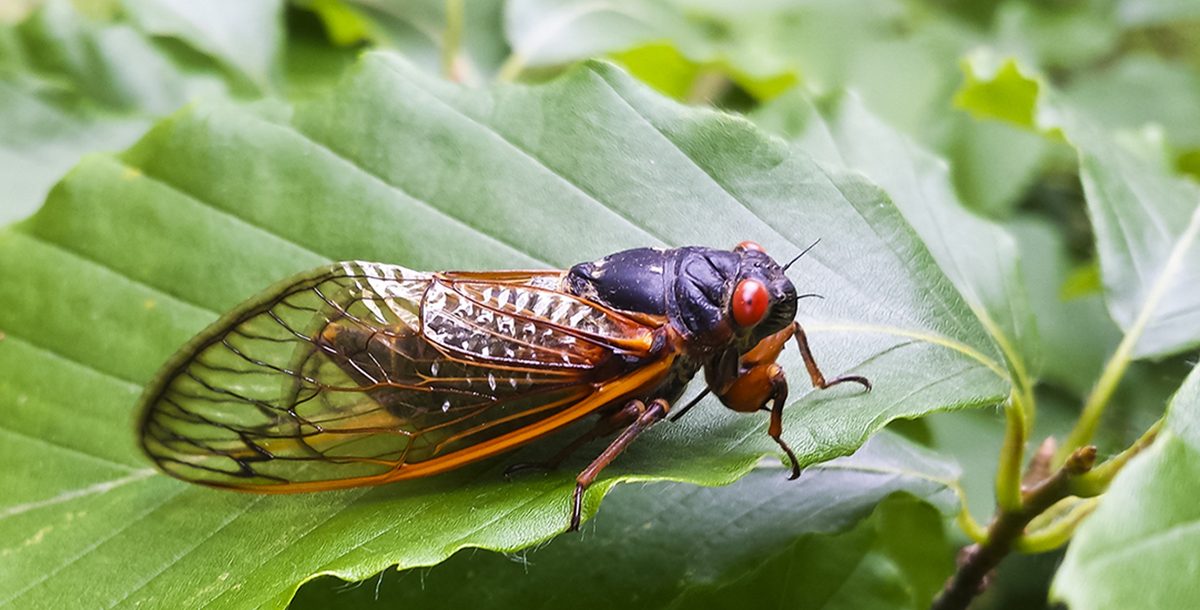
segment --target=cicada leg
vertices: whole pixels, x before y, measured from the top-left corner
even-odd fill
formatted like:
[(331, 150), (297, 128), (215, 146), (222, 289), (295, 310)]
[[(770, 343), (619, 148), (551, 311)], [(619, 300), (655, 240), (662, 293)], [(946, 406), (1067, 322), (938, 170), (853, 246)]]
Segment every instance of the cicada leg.
[(813, 386), (819, 389), (825, 389), (846, 382), (860, 383), (868, 392), (872, 386), (867, 378), (855, 375), (840, 376), (827, 381), (816, 363), (803, 328), (797, 322), (793, 325), (767, 338), (740, 359), (738, 376), (731, 381), (723, 383), (717, 394), (725, 405), (731, 409), (742, 412), (753, 412), (766, 409), (770, 412), (768, 434), (781, 448), (790, 459), (792, 472), (788, 479), (798, 478), (800, 473), (798, 461), (794, 453), (782, 437), (782, 417), (788, 394), (788, 383), (782, 367), (775, 362), (788, 339), (795, 338)]
[(573, 440), (548, 459), (538, 462), (516, 463), (506, 468), (503, 474), (507, 478), (522, 472), (533, 471), (554, 471), (571, 455), (577, 450), (591, 441), (608, 436), (634, 423), (645, 407), (631, 402), (623, 408), (602, 417), (589, 430)]
[(627, 448), (641, 433), (664, 418), (669, 410), (669, 405), (664, 399), (655, 399), (648, 406), (640, 400), (632, 400), (622, 411), (635, 416), (633, 420), (614, 441), (577, 476), (577, 484), (573, 496), (572, 509), (568, 531), (578, 531), (581, 522), (582, 502), (585, 491), (594, 481), (602, 470)]
[(856, 375), (840, 376), (827, 381), (815, 362), (805, 331), (797, 321), (790, 327), (793, 331), (796, 341), (813, 386), (819, 389), (825, 389), (846, 382), (860, 383), (868, 393), (872, 388), (870, 381), (865, 377)]

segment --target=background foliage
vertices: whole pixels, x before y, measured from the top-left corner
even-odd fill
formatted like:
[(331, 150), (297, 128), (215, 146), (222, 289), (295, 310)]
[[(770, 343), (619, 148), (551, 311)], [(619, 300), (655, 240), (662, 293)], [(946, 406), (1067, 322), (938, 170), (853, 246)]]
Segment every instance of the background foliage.
[[(0, 606), (308, 607), (482, 603), (513, 606), (742, 607), (752, 602), (819, 608), (926, 607), (954, 568), (953, 554), (1005, 498), (1008, 478), (1043, 437), (1054, 434), (1068, 448), (1095, 441), (1102, 459), (1117, 456), (1171, 407), (1161, 431), (1097, 499), (1069, 499), (1035, 526), (1076, 534), (1064, 554), (1014, 556), (976, 607), (1032, 606), (1052, 597), (1079, 608), (1192, 607), (1200, 595), (1185, 569), (1193, 525), (1197, 414), (1193, 351), (1200, 341), (1200, 7), (1172, 0), (869, 0), (756, 0), (734, 3), (699, 0), (222, 0), (25, 0), (0, 4), (0, 184), (0, 371), (0, 484)], [(754, 238), (775, 253), (793, 253), (820, 236), (822, 243), (802, 264), (803, 284), (827, 297), (801, 313), (826, 371), (859, 371), (875, 380), (875, 393), (793, 391), (787, 436), (809, 468), (798, 483), (785, 483), (762, 422), (706, 403), (677, 425), (661, 425), (608, 471), (587, 506), (623, 480), (582, 535), (559, 537), (578, 459), (560, 473), (503, 481), (500, 462), (409, 486), (265, 499), (194, 488), (155, 473), (138, 453), (129, 426), (138, 392), (172, 350), (226, 309), (285, 275), (329, 260), (364, 257), (428, 269), (564, 266), (634, 245), (731, 244)], [(789, 377), (806, 379), (789, 355)]]

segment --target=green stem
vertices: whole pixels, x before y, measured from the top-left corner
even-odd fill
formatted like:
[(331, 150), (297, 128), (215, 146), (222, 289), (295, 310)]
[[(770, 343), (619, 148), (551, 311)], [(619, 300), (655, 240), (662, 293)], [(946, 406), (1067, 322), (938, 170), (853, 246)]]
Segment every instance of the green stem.
[(1079, 524), (1096, 509), (1100, 498), (1089, 498), (1073, 506), (1064, 517), (1039, 530), (1022, 536), (1017, 539), (1014, 548), (1020, 552), (1030, 554), (1047, 552), (1059, 548), (1068, 542)]
[(446, 28), (443, 36), (441, 54), (442, 72), (446, 78), (455, 81), (460, 81), (457, 66), (462, 37), (465, 7), (465, 0), (446, 0)]
[(1014, 389), (1005, 405), (1006, 425), (1005, 435), (998, 466), (996, 481), (996, 500), (1000, 509), (1010, 511), (1020, 510), (1022, 503), (1021, 490), (1022, 468), (1027, 427), (1027, 416), (1022, 395), (1018, 390)]
[(1126, 449), (1119, 454), (1107, 460), (1089, 472), (1075, 479), (1072, 483), (1072, 494), (1081, 497), (1092, 497), (1097, 496), (1105, 492), (1118, 472), (1135, 456), (1141, 452), (1153, 442), (1161, 430), (1164, 422), (1163, 418), (1159, 419), (1140, 437)]
[(986, 528), (979, 523), (971, 514), (964, 494), (959, 490), (960, 510), (955, 520), (961, 531), (976, 543), (981, 543), (987, 540), (988, 533)]

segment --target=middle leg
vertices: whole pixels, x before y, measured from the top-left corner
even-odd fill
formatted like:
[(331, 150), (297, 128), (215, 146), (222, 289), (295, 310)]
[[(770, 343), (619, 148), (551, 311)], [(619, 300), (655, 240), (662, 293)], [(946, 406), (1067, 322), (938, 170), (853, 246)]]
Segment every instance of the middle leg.
[(505, 469), (504, 476), (508, 478), (515, 474), (528, 471), (551, 471), (556, 469), (571, 455), (582, 446), (596, 439), (608, 436), (632, 424), (646, 408), (642, 402), (634, 400), (621, 409), (601, 417), (592, 428), (573, 440), (552, 456), (542, 462), (515, 463)]
[(637, 409), (639, 413), (635, 420), (586, 468), (576, 477), (577, 485), (573, 495), (571, 516), (568, 531), (578, 531), (581, 522), (582, 502), (585, 491), (594, 481), (602, 470), (622, 452), (646, 429), (665, 418), (669, 409), (668, 403), (662, 399), (656, 399), (648, 406), (639, 400), (631, 401), (627, 407)]

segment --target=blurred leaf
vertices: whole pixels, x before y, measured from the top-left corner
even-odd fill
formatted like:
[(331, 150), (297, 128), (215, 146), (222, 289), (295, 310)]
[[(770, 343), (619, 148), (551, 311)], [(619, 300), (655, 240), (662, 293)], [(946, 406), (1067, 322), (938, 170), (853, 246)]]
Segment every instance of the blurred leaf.
[[(588, 58), (628, 49), (659, 40), (669, 40), (677, 47), (693, 47), (702, 44), (681, 13), (669, 6), (668, 2), (637, 0), (507, 0), (505, 11), (505, 33), (513, 52), (500, 71), (500, 78), (511, 79), (527, 67), (535, 68), (564, 65)], [(697, 49), (683, 54), (693, 56), (704, 51)]]
[(1015, 61), (1006, 61), (987, 70), (981, 65), (989, 56), (979, 53), (964, 62), (965, 82), (956, 95), (955, 102), (958, 106), (981, 117), (1008, 121), (1027, 128), (1035, 126), (1035, 115), (1040, 109), (1038, 104), (1039, 82), (1024, 75)]
[(1096, 260), (1075, 268), (1062, 283), (1059, 293), (1061, 299), (1067, 301), (1080, 298), (1099, 293), (1102, 289), (1102, 283), (1099, 266)]
[(957, 100), (967, 109), (981, 115), (1005, 119), (1045, 132), (1065, 135), (1079, 153), (1080, 173), (1093, 225), (1109, 312), (1125, 331), (1138, 337), (1132, 353), (1133, 357), (1161, 357), (1200, 345), (1200, 249), (1195, 245), (1200, 228), (1200, 191), (1194, 183), (1173, 175), (1157, 161), (1142, 156), (1128, 145), (1130, 139), (1118, 139), (1075, 109), (1039, 79), (1025, 75), (1013, 60), (1002, 61), (985, 53), (974, 54), (964, 65), (969, 77)]
[(1031, 61), (1042, 67), (1060, 69), (1085, 68), (1100, 62), (1116, 49), (1121, 40), (1121, 30), (1112, 12), (1111, 3), (1106, 0), (1082, 0), (1074, 2), (1053, 3), (1008, 1), (1000, 9), (995, 19), (995, 44), (1007, 52)]
[(1149, 123), (1162, 126), (1170, 143), (1178, 148), (1200, 148), (1200, 77), (1193, 66), (1177, 62), (1170, 62), (1142, 54), (1122, 56), (1116, 63), (1101, 70), (1086, 72), (1073, 80), (1063, 93), (1065, 99), (1074, 107), (1089, 114), (1097, 122), (1109, 128), (1137, 128)]
[(946, 118), (944, 126), (948, 134), (944, 148), (949, 161), (954, 185), (964, 205), (981, 214), (996, 218), (1011, 217), (1049, 158), (1051, 144), (1037, 135), (1000, 121), (976, 119), (961, 113)]
[(105, 108), (137, 113), (158, 115), (173, 111), (193, 99), (228, 96), (230, 88), (211, 61), (200, 55), (166, 45), (119, 19), (104, 20), (88, 17), (76, 11), (68, 0), (48, 0), (24, 22), (14, 27), (0, 29), (0, 66), (10, 73), (28, 74), (61, 87)]
[(0, 181), (7, 185), (0, 206), (0, 225), (30, 214), (41, 204), (54, 181), (88, 152), (125, 148), (148, 127), (149, 117), (172, 111), (194, 98), (228, 96), (228, 88), (210, 62), (198, 56), (172, 51), (123, 22), (91, 18), (79, 13), (67, 0), (49, 0), (18, 25), (0, 25), (0, 147)]
[(1133, 608), (1188, 608), (1200, 606), (1200, 593), (1191, 577), (1195, 571), (1197, 546), (1200, 542), (1200, 505), (1194, 500), (1200, 493), (1200, 373), (1193, 372), (1172, 400), (1166, 424), (1155, 443), (1123, 468), (1103, 498), (1097, 511), (1077, 530), (1053, 585), (1052, 597), (1069, 603), (1073, 607), (1099, 610)]
[(1042, 378), (1070, 391), (1076, 398), (1085, 396), (1097, 379), (1106, 361), (1121, 339), (1121, 333), (1107, 313), (1097, 287), (1087, 294), (1066, 295), (1062, 292), (1073, 275), (1064, 239), (1053, 224), (1027, 217), (1008, 224), (1010, 232), (1016, 236), (1025, 280), (1037, 327), (1043, 355)]
[(940, 266), (1016, 366), (1031, 372), (1038, 362), (1038, 342), (1019, 266), (1021, 260), (1013, 238), (1001, 227), (967, 211), (958, 200), (950, 180), (946, 163), (870, 113), (856, 96), (847, 95), (825, 101), (818, 109), (797, 90), (756, 111), (755, 120), (794, 139), (802, 149), (820, 159), (860, 171), (887, 191), (904, 216), (921, 237)]
[(683, 100), (692, 97), (692, 91), (699, 79), (705, 72), (705, 66), (686, 57), (673, 45), (665, 43), (647, 45), (611, 54), (610, 58), (638, 79), (662, 93), (673, 98)]
[(0, 226), (18, 220), (34, 212), (44, 199), (52, 184), (87, 151), (119, 148), (129, 145), (145, 130), (149, 123), (146, 119), (109, 114), (81, 103), (71, 95), (56, 91), (32, 81), (0, 78), (0, 116), (5, 117), (0, 132), (0, 180), (6, 187), (0, 202)]
[[(436, 564), (463, 547), (513, 551), (547, 539), (564, 528), (574, 472), (586, 455), (554, 475), (505, 483), (499, 474), (508, 459), (405, 485), (283, 497), (231, 494), (150, 475), (130, 433), (130, 409), (141, 386), (173, 350), (225, 310), (279, 278), (330, 259), (388, 260), (421, 269), (563, 266), (636, 245), (731, 244), (750, 238), (785, 257), (821, 234), (827, 241), (795, 268), (800, 286), (828, 294), (823, 302), (806, 301), (801, 317), (825, 372), (867, 374), (876, 385), (873, 393), (812, 392), (794, 352), (781, 361), (795, 381), (784, 434), (805, 465), (848, 454), (891, 419), (994, 403), (1009, 393), (1004, 369), (987, 335), (884, 193), (858, 175), (814, 162), (737, 118), (667, 102), (607, 64), (590, 64), (544, 87), (459, 88), (386, 54), (372, 54), (327, 98), (293, 108), (199, 104), (159, 124), (134, 148), (118, 157), (91, 156), (54, 190), (43, 211), (0, 238), (0, 322), (0, 368), (25, 372), (0, 378), (0, 404), (8, 404), (0, 458), (19, 464), (36, 454), (39, 467), (3, 469), (0, 539), (39, 543), (13, 547), (0, 580), (1, 602), (16, 606), (74, 605), (284, 605), (299, 584), (321, 573), (356, 581), (397, 563), (404, 568)], [(584, 504), (588, 516), (617, 481), (670, 479), (715, 485), (733, 481), (777, 449), (764, 432), (764, 419), (728, 412), (711, 400), (686, 419), (654, 429), (610, 468)], [(557, 439), (531, 449), (534, 456), (560, 445)]]
[(330, 41), (339, 46), (348, 46), (368, 40), (371, 33), (371, 22), (343, 0), (311, 0), (304, 2), (298, 0), (294, 3), (315, 12), (324, 25)]
[[(343, 44), (353, 42), (360, 35), (376, 45), (396, 50), (432, 74), (443, 74), (443, 46), (447, 27), (446, 0), (307, 0), (296, 4), (312, 8), (322, 20), (333, 41)], [(463, 30), (455, 68), (454, 80), (478, 86), (491, 80), (509, 53), (509, 46), (504, 37), (504, 0), (470, 0), (462, 3), (464, 10)]]
[(288, 10), (287, 15), (287, 32), (288, 38), (282, 63), (284, 68), (284, 93), (288, 99), (296, 100), (320, 94), (337, 84), (345, 73), (356, 61), (360, 53), (359, 49), (337, 45), (331, 41), (321, 19), (313, 13), (299, 10)]
[(282, 12), (283, 0), (206, 0), (199, 2), (192, 0), (121, 0), (125, 7), (126, 13), (141, 31), (151, 35), (177, 38), (204, 54), (217, 59), (224, 65), (265, 92), (271, 89), (272, 78), (278, 71), (278, 63), (284, 38)]
[(1200, 5), (1191, 0), (1118, 0), (1117, 5), (1117, 14), (1123, 23), (1130, 26), (1144, 26), (1200, 19)]
[[(572, 608), (722, 607), (721, 597), (733, 596), (752, 606), (790, 589), (790, 603), (810, 608), (819, 588), (810, 586), (815, 579), (839, 583), (861, 567), (859, 587), (871, 584), (895, 594), (899, 601), (930, 598), (950, 570), (950, 554), (942, 535), (941, 516), (954, 513), (958, 503), (952, 488), (957, 468), (891, 434), (882, 433), (851, 456), (808, 468), (798, 481), (788, 481), (784, 469), (759, 467), (729, 487), (705, 488), (677, 483), (620, 486), (612, 492), (594, 521), (582, 534), (565, 536), (517, 557), (463, 550), (429, 572), (386, 573), (378, 580), (347, 591), (336, 579), (316, 580), (301, 589), (291, 608), (370, 607), (476, 607), (547, 608), (569, 603)], [(791, 564), (786, 589), (759, 579), (776, 577)], [(877, 504), (900, 493), (905, 500), (886, 503), (865, 523)], [(929, 554), (911, 558), (902, 552), (919, 553), (926, 548)], [(898, 578), (906, 569), (914, 572), (910, 580)]]

